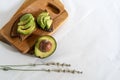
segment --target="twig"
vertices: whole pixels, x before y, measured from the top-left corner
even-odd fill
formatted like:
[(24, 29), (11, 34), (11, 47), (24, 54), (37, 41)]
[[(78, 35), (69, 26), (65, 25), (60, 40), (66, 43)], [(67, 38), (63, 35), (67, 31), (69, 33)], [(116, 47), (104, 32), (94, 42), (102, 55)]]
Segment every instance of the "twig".
[(72, 65), (64, 63), (60, 63), (56, 62), (58, 63), (52, 62), (49, 63), (37, 64), (30, 64), (18, 65), (0, 65), (0, 67), (7, 67), (5, 66), (12, 67), (20, 67), (24, 66), (22, 67), (27, 66), (43, 66), (41, 65), (50, 66), (60, 66), (65, 67), (63, 66), (70, 67)]
[(4, 71), (10, 71), (8, 70), (19, 71), (38, 71), (51, 72), (64, 73), (69, 73), (76, 74), (74, 73), (80, 74), (84, 73), (81, 71), (75, 70), (61, 69), (19, 69), (8, 67), (1, 67), (0, 69)]

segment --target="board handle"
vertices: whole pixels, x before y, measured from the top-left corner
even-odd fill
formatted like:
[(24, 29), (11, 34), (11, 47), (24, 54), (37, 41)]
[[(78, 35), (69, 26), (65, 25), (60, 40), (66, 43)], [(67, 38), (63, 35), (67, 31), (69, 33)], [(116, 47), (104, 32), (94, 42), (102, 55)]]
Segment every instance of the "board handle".
[(47, 10), (48, 9), (55, 14), (60, 14), (64, 9), (63, 5), (61, 5), (60, 0), (58, 4), (58, 1), (52, 0), (53, 1), (48, 2), (46, 8), (47, 6)]

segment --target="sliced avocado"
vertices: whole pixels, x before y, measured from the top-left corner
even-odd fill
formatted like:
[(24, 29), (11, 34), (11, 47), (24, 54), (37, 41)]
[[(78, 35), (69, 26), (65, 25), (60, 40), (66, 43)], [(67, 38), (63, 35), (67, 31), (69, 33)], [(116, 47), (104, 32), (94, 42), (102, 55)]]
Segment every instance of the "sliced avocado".
[(24, 15), (20, 18), (20, 22), (17, 24), (21, 26), (27, 24), (30, 20), (34, 20), (34, 16), (33, 18), (32, 14), (26, 14)]
[(42, 58), (42, 59), (47, 57), (53, 54), (56, 49), (57, 45), (56, 41), (53, 37), (48, 35), (44, 35), (44, 36), (39, 37), (35, 45), (34, 52), (35, 52), (35, 56)]
[(46, 27), (47, 25), (47, 21), (50, 20), (50, 16), (45, 16), (43, 20), (43, 22), (45, 25)]
[(34, 16), (33, 18), (32, 14), (27, 14), (23, 15), (20, 19), (20, 23), (19, 21), (18, 26), (17, 32), (24, 35), (29, 35), (30, 34), (35, 30), (36, 26), (34, 19)]
[(45, 12), (43, 12), (38, 16), (37, 21), (39, 25), (44, 25), (42, 20), (45, 19), (43, 17), (44, 15), (44, 17), (49, 15), (49, 13)]
[(50, 29), (51, 26), (53, 21), (51, 20), (47, 20), (46, 24), (47, 22), (46, 28), (49, 29)]
[(25, 26), (18, 26), (17, 32), (21, 33), (19, 34), (28, 35), (30, 34), (35, 30), (36, 26), (34, 22), (28, 29), (21, 29)]
[(39, 15), (37, 18), (37, 22), (42, 29), (45, 30), (49, 30), (53, 21), (52, 20), (50, 17), (49, 13), (47, 12), (43, 12), (40, 14)]
[(23, 28), (20, 29), (27, 29), (31, 27), (33, 25), (34, 25), (35, 22), (32, 20), (31, 20), (26, 24), (25, 24)]
[(20, 21), (25, 21), (30, 19), (33, 18), (32, 14), (27, 14), (23, 15), (20, 19)]
[(47, 12), (43, 12), (38, 16), (48, 16), (50, 14)]
[(42, 29), (44, 29), (45, 25), (42, 23), (41, 22), (41, 17), (43, 16), (39, 16), (37, 19), (37, 23), (39, 24)]
[(43, 21), (46, 16), (41, 16), (40, 19), (40, 24), (42, 29), (44, 29), (46, 25), (45, 25)]

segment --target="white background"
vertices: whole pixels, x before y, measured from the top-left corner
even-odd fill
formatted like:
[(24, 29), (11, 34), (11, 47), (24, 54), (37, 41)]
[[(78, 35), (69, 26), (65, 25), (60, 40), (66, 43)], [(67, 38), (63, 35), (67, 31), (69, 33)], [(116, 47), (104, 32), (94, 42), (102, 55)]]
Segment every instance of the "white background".
[[(61, 26), (59, 30), (53, 35), (57, 41), (58, 44), (57, 49), (53, 55), (48, 58), (42, 60), (28, 55), (24, 55), (20, 53), (12, 47), (5, 44), (6, 43), (0, 42), (0, 64), (20, 64), (37, 63), (52, 62), (50, 61), (59, 62), (64, 62), (72, 64), (72, 68), (78, 69), (83, 71), (83, 74), (77, 75), (57, 73), (36, 72), (27, 72), (7, 71), (9, 72), (0, 71), (0, 80), (120, 80), (120, 28), (120, 0), (61, 0), (69, 14), (69, 16), (65, 23)], [(25, 0), (2, 0), (0, 3), (0, 28), (2, 28), (10, 19), (24, 1)]]

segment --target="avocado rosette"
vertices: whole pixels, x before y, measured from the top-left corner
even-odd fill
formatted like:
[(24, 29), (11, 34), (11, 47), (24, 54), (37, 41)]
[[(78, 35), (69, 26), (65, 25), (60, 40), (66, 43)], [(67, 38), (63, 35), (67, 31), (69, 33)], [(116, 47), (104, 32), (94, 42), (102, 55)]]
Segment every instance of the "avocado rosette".
[(37, 22), (40, 27), (44, 30), (49, 30), (51, 27), (53, 21), (50, 16), (48, 12), (42, 12), (42, 14), (41, 12), (37, 18)]
[(27, 14), (23, 15), (20, 19), (20, 20), (18, 24), (17, 32), (24, 35), (29, 35), (30, 34), (35, 30), (36, 26), (34, 18), (32, 15), (33, 14)]

